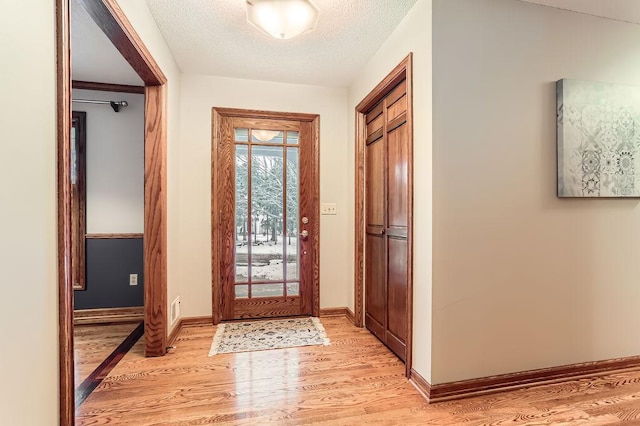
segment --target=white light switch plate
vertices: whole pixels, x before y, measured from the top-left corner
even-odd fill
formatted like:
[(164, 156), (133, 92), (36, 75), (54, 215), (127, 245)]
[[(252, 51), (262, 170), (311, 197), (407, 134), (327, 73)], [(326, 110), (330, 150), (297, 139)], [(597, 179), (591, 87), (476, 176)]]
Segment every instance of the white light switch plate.
[(337, 213), (337, 207), (336, 203), (322, 203), (321, 206), (321, 214), (324, 215), (336, 215)]
[(138, 284), (138, 274), (130, 274), (130, 283), (129, 281), (130, 286), (137, 286)]

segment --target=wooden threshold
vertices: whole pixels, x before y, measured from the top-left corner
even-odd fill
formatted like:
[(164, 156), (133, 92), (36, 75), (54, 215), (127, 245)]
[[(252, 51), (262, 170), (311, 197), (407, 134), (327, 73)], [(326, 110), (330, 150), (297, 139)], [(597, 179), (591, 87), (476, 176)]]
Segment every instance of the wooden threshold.
[(131, 333), (76, 389), (75, 396), (75, 408), (79, 407), (93, 391), (111, 371), (143, 335), (144, 329), (143, 323), (140, 323)]
[(590, 379), (608, 374), (640, 370), (640, 356), (634, 356), (591, 362), (574, 364), (485, 377), (461, 381), (432, 385), (413, 369), (411, 371), (410, 380), (430, 403), (473, 397), (486, 394), (503, 392), (543, 385), (552, 384), (579, 379)]
[(75, 310), (74, 313), (74, 325), (101, 324), (131, 322), (139, 322), (144, 320), (144, 306), (138, 307), (110, 308)]

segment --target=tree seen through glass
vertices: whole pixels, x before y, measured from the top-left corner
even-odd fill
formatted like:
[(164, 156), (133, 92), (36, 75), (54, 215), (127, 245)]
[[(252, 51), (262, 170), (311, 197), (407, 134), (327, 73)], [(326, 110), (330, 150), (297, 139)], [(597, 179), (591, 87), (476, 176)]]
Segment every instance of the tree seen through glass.
[[(299, 295), (299, 287), (298, 276), (298, 149), (293, 147), (254, 145), (236, 144), (235, 197), (236, 283), (266, 282), (262, 284), (236, 285), (236, 297), (283, 296), (285, 283), (287, 288), (287, 295)], [(251, 192), (251, 206), (249, 206), (249, 192)], [(272, 284), (277, 281), (283, 284)]]

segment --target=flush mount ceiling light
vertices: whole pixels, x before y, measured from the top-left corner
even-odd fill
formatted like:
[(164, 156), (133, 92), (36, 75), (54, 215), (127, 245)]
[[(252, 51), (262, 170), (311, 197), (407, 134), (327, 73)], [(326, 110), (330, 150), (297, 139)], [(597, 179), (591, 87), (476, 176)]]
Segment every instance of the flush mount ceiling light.
[(317, 7), (309, 0), (246, 0), (247, 16), (248, 22), (270, 35), (279, 39), (288, 39), (305, 33), (314, 29), (318, 21), (319, 11)]
[(252, 136), (258, 140), (264, 142), (268, 142), (272, 140), (281, 133), (279, 132), (281, 131), (259, 130), (252, 130)]

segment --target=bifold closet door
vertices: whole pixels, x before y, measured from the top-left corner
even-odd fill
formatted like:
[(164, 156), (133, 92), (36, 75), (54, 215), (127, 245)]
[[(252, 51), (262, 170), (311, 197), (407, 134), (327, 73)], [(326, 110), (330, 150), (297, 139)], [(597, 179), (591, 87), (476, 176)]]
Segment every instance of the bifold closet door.
[(366, 312), (365, 323), (368, 329), (380, 339), (384, 341), (386, 325), (386, 263), (385, 259), (386, 241), (385, 237), (385, 144), (382, 135), (382, 114), (378, 114), (378, 118), (373, 118), (370, 128), (379, 127), (380, 131), (377, 139), (370, 138), (366, 147), (366, 203), (365, 280), (366, 284), (365, 299)]
[(366, 115), (367, 129), (366, 162), (366, 192), (365, 287), (365, 326), (384, 343), (402, 360), (406, 360), (408, 280), (408, 245), (407, 237), (410, 224), (409, 215), (409, 130), (407, 124), (407, 109), (406, 82), (402, 81)]

